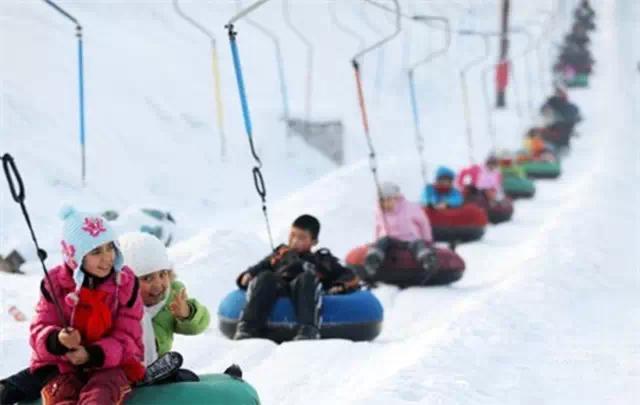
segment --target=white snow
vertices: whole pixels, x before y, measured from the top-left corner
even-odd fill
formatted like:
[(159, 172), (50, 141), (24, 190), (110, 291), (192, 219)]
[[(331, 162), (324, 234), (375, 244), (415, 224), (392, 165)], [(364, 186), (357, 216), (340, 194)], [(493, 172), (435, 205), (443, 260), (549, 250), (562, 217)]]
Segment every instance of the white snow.
[[(266, 404), (586, 404), (634, 404), (640, 401), (639, 215), (640, 145), (636, 132), (640, 129), (639, 29), (640, 7), (635, 1), (593, 1), (598, 15), (598, 30), (591, 35), (597, 66), (588, 89), (570, 91), (585, 116), (558, 181), (537, 182), (536, 198), (518, 202), (512, 222), (489, 229), (482, 241), (459, 247), (468, 269), (463, 280), (449, 287), (399, 289), (385, 286), (374, 291), (386, 310), (383, 333), (372, 343), (355, 343), (339, 340), (277, 344), (261, 340), (234, 342), (223, 338), (215, 323), (203, 336), (177, 338), (174, 348), (185, 355), (186, 366), (200, 372), (218, 372), (235, 361)], [(12, 152), (25, 179), (28, 206), (41, 243), (50, 253), (49, 266), (60, 260), (56, 248), (61, 225), (55, 214), (65, 201), (85, 210), (148, 206), (171, 210), (177, 221), (177, 243), (170, 252), (189, 293), (215, 312), (219, 301), (234, 287), (235, 275), (267, 253), (269, 246), (250, 171), (252, 163), (244, 133), (224, 25), (235, 10), (234, 2), (182, 2), (184, 10), (202, 18), (218, 37), (229, 155), (220, 161), (208, 42), (174, 13), (170, 2), (60, 2), (82, 22), (85, 31), (88, 157), (88, 186), (80, 187), (74, 28), (39, 1), (0, 1), (0, 153)], [(340, 169), (296, 138), (286, 141), (272, 43), (242, 21), (236, 25), (259, 153), (263, 160), (275, 240), (285, 239), (291, 219), (306, 211), (322, 219), (321, 243), (340, 257), (372, 237), (374, 193), (349, 60), (359, 44), (332, 26), (325, 1), (292, 2), (292, 17), (317, 47), (313, 116), (341, 118), (345, 126), (347, 163)], [(422, 183), (414, 145), (406, 76), (407, 61), (421, 58), (425, 48), (439, 46), (443, 34), (415, 24), (385, 49), (381, 94), (374, 94), (377, 57), (373, 54), (362, 63), (372, 128), (382, 178), (397, 181), (409, 198), (417, 198)], [(480, 52), (480, 41), (456, 37), (447, 56), (418, 71), (417, 81), (429, 168), (445, 163), (459, 169), (468, 162), (457, 69)], [(0, 377), (20, 370), (29, 363), (28, 324), (14, 322), (7, 309), (14, 304), (30, 317), (39, 292), (40, 268), (18, 206), (11, 201), (6, 185), (0, 185), (0, 255), (16, 248), (27, 255), (26, 276), (0, 274)], [(282, 40), (292, 111), (299, 116), (304, 110), (304, 48), (282, 22), (280, 0), (258, 9), (255, 19), (272, 27)], [(513, 92), (509, 94), (510, 109), (497, 113), (498, 147), (518, 148), (523, 130), (532, 122), (524, 96), (532, 96), (535, 109), (549, 91), (548, 76), (540, 83), (533, 56), (533, 95), (526, 90), (523, 65), (516, 65), (522, 117), (518, 116)], [(401, 2), (417, 13), (445, 13), (456, 27), (493, 30), (499, 25), (496, 0), (467, 2)], [(491, 148), (480, 84), (480, 67), (470, 75), (476, 160)], [(513, 1), (513, 26), (544, 18), (551, 2)], [(337, 3), (341, 20), (374, 42), (355, 0)], [(564, 1), (556, 29), (548, 35), (557, 43), (568, 28), (573, 1)], [(391, 19), (371, 7), (366, 14), (378, 27), (392, 31)], [(527, 41), (514, 34), (512, 51), (519, 52)], [(493, 40), (491, 61), (495, 60), (497, 38)]]

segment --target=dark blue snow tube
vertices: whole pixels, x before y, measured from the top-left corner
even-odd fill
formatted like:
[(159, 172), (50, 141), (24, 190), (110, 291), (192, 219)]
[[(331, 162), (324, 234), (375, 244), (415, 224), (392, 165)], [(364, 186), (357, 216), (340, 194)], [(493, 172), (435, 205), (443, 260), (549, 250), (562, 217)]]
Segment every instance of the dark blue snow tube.
[[(375, 339), (381, 331), (383, 318), (383, 309), (377, 298), (368, 291), (357, 291), (349, 294), (331, 295), (324, 295), (322, 299), (321, 320), (320, 332), (323, 339), (334, 338), (346, 339), (354, 341), (367, 341)], [(279, 342), (291, 340), (295, 335), (297, 327), (295, 312), (291, 300), (287, 297), (280, 297), (276, 302), (268, 320), (266, 338)], [(234, 334), (241, 312), (245, 305), (245, 290), (236, 290), (227, 295), (220, 304), (218, 309), (219, 327), (223, 334), (231, 339)]]

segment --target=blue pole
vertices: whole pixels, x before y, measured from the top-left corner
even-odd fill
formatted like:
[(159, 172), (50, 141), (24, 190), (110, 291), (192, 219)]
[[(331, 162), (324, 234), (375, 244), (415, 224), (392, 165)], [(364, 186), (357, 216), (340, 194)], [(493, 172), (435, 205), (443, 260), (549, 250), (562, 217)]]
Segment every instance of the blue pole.
[(273, 240), (269, 218), (267, 210), (266, 197), (267, 193), (263, 176), (261, 172), (262, 163), (255, 149), (252, 136), (252, 128), (243, 77), (238, 49), (236, 41), (236, 32), (233, 31), (233, 24), (228, 24), (227, 26), (234, 67), (241, 104), (245, 129), (247, 134), (252, 155), (256, 163), (252, 171), (255, 188), (261, 199), (262, 203), (262, 209), (265, 220), (268, 235), (271, 248), (274, 250)]
[(80, 135), (81, 157), (81, 171), (82, 185), (84, 186), (86, 182), (86, 158), (85, 135), (85, 119), (84, 96), (84, 78), (82, 28), (78, 20), (51, 0), (43, 0), (49, 5), (76, 25), (76, 35), (78, 39), (78, 66), (79, 88), (79, 105)]
[(82, 32), (80, 27), (78, 27), (77, 38), (78, 36), (78, 43), (79, 87), (79, 99), (80, 121), (80, 141), (82, 161), (82, 183), (85, 184), (86, 176), (86, 157), (85, 134), (85, 119), (84, 96), (84, 75), (83, 52)]
[(230, 37), (229, 35), (235, 74), (238, 88), (246, 133), (250, 140), (252, 140), (252, 127), (246, 93), (237, 44), (236, 45), (235, 33), (232, 32), (231, 26), (229, 29)]

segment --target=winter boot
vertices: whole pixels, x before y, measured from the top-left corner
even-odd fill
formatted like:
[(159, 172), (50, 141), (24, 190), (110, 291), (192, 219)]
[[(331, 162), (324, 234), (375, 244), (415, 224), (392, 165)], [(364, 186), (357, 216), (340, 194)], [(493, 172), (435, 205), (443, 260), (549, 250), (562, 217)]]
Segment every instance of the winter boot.
[(171, 378), (180, 368), (183, 362), (183, 358), (181, 354), (177, 352), (167, 352), (161, 356), (146, 368), (145, 376), (143, 381), (138, 385), (152, 385), (158, 382)]
[(299, 328), (297, 333), (293, 340), (297, 341), (302, 340), (313, 340), (320, 339), (320, 333), (317, 327), (310, 325), (301, 325)]
[(236, 364), (233, 364), (227, 368), (223, 373), (229, 375), (237, 379), (242, 379), (243, 373), (240, 367)]
[(258, 337), (258, 328), (246, 321), (240, 321), (237, 325), (236, 331), (233, 337), (233, 340), (240, 340)]
[(434, 250), (430, 248), (426, 247), (427, 248), (421, 249), (416, 253), (416, 260), (425, 274), (423, 281), (425, 283), (432, 278), (436, 271), (437, 267), (437, 256)]
[(384, 261), (384, 252), (376, 247), (370, 247), (367, 252), (367, 255), (365, 256), (364, 267), (365, 271), (369, 277), (374, 277), (379, 269), (382, 265)]
[(0, 382), (0, 404), (4, 404), (8, 402), (6, 400), (7, 392), (7, 388), (5, 384), (5, 383)]

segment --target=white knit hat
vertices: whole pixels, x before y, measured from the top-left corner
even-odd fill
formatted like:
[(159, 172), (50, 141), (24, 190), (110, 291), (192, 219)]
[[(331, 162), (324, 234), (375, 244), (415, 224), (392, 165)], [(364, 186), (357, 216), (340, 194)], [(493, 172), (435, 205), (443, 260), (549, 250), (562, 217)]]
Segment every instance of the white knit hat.
[(381, 184), (380, 189), (381, 198), (390, 198), (399, 197), (401, 196), (401, 192), (399, 187), (397, 184), (390, 182), (385, 182)]
[(124, 263), (131, 268), (137, 277), (139, 277), (162, 270), (172, 270), (172, 265), (169, 259), (166, 247), (160, 240), (151, 234), (140, 232), (132, 232), (121, 235), (119, 239), (120, 248), (124, 257)]

